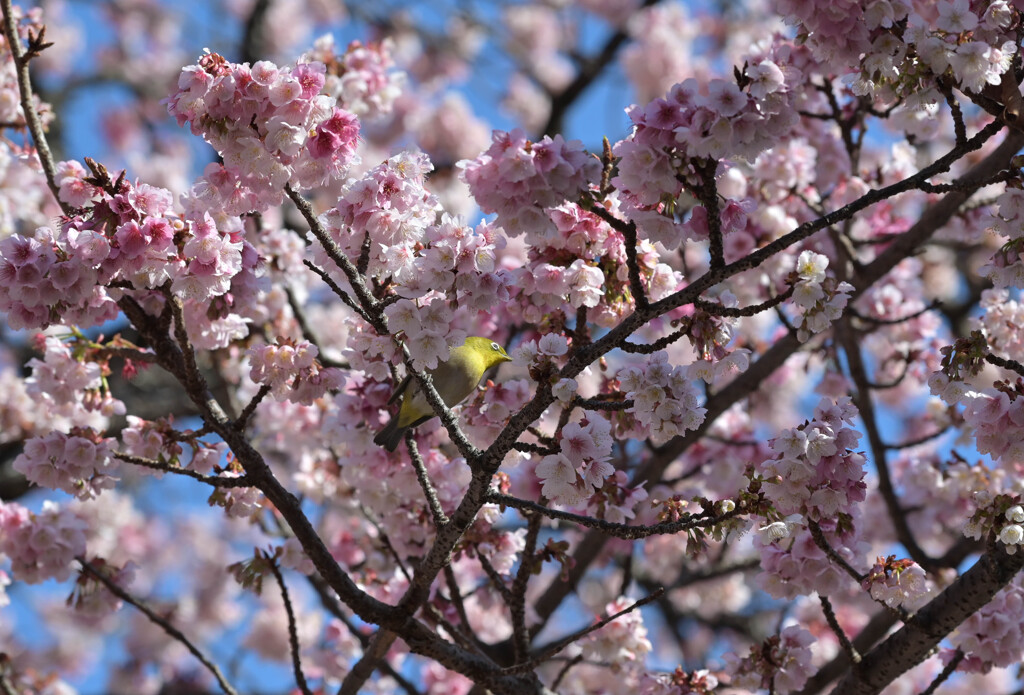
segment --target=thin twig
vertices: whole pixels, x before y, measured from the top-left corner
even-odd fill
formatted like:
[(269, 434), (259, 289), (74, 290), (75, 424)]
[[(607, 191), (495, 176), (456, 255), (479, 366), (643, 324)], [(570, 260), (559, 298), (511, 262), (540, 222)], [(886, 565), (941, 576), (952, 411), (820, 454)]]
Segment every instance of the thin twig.
[(558, 686), (567, 674), (570, 669), (583, 661), (583, 654), (579, 654), (568, 660), (557, 675), (552, 685), (552, 690), (557, 691)]
[(955, 143), (959, 146), (966, 142), (966, 128), (963, 116), (960, 106), (947, 79), (941, 77), (936, 81), (939, 92), (944, 96), (948, 106), (950, 107), (952, 119), (954, 124)]
[(760, 568), (760, 559), (752, 559), (731, 564), (721, 564), (710, 567), (705, 567), (697, 571), (688, 571), (684, 565), (679, 576), (668, 589), (673, 589), (690, 586), (701, 582), (708, 581), (733, 574), (752, 571)]
[(185, 476), (215, 487), (230, 488), (253, 487), (253, 481), (246, 475), (232, 477), (228, 476), (205, 475), (191, 469), (178, 466), (174, 466), (154, 460), (122, 453), (115, 453), (113, 458), (132, 464), (167, 473)]
[(417, 479), (423, 492), (432, 516), (435, 528), (441, 528), (449, 522), (448, 518), (443, 510), (439, 498), (426, 469), (425, 464), (418, 450), (413, 432), (410, 430), (405, 433), (405, 440), (412, 464), (416, 473)]
[(859, 663), (861, 659), (860, 655), (855, 648), (839, 624), (830, 601), (826, 595), (819, 595), (819, 599), (827, 622), (843, 648), (847, 653), (852, 663)]
[(526, 624), (526, 593), (528, 581), (534, 570), (535, 555), (542, 519), (541, 514), (531, 514), (527, 516), (528, 522), (527, 533), (521, 559), (511, 590), (512, 600), (509, 606), (513, 625), (513, 642), (516, 664), (526, 659), (529, 653), (529, 646), (530, 636)]
[(510, 588), (508, 587), (504, 578), (483, 554), (477, 551), (476, 557), (485, 573), (488, 577), (492, 585), (506, 603), (511, 605), (513, 598)]
[(580, 407), (586, 410), (613, 411), (617, 411), (626, 410), (633, 407), (634, 403), (632, 399), (620, 400), (607, 400), (599, 398), (593, 398), (587, 399), (575, 396), (571, 405)]
[(893, 444), (885, 444), (885, 447), (890, 450), (897, 450), (915, 447), (928, 442), (941, 436), (946, 432), (948, 428), (944, 428), (932, 433), (926, 434), (915, 439), (904, 442)]
[(602, 619), (592, 625), (583, 628), (555, 642), (524, 663), (503, 669), (503, 673), (525, 673), (557, 654), (567, 646), (583, 637), (600, 629), (620, 617), (658, 599), (664, 592), (664, 588), (659, 587), (651, 594), (635, 602), (624, 609)]
[[(364, 633), (343, 610), (343, 605), (321, 576), (314, 574), (305, 576), (316, 593), (325, 609), (345, 625), (353, 637), (358, 641), (364, 650), (368, 647), (372, 639), (370, 635)], [(396, 681), (401, 688), (409, 695), (422, 695), (415, 685), (400, 673), (389, 663), (385, 660), (378, 665), (381, 670)]]
[[(438, 611), (434, 616), (454, 638), (462, 642), (464, 647), (491, 661), (485, 654), (479, 639), (473, 632), (464, 601), (451, 565), (449, 564), (444, 569), (446, 583), (449, 589), (449, 595), (452, 604), (455, 608), (460, 620), (460, 625), (454, 625)], [(429, 608), (437, 610), (434, 606), (428, 604)]]
[(943, 669), (935, 678), (924, 691), (920, 695), (933, 695), (940, 685), (950, 677), (965, 657), (965, 652), (958, 648), (955, 652), (953, 656)]
[(622, 234), (625, 240), (625, 248), (630, 289), (637, 307), (643, 309), (647, 308), (649, 304), (641, 279), (637, 257), (638, 232), (635, 222), (626, 222), (616, 217), (600, 205), (594, 205), (590, 211)]
[(612, 522), (550, 508), (531, 501), (492, 491), (488, 494), (487, 501), (503, 506), (536, 513), (552, 519), (568, 521), (583, 526), (594, 529), (614, 537), (629, 540), (636, 540), (654, 535), (673, 534), (695, 528), (702, 528), (716, 525), (741, 513), (738, 509), (716, 516), (705, 516), (693, 515), (681, 520), (650, 525), (631, 525)]
[(183, 644), (214, 677), (223, 691), (228, 695), (238, 695), (237, 691), (229, 684), (218, 667), (178, 629), (165, 618), (159, 615), (140, 600), (136, 599), (81, 557), (75, 557), (85, 572), (103, 583), (109, 591), (122, 600), (133, 606), (141, 612), (152, 622), (164, 630), (169, 636)]
[(436, 605), (429, 603), (423, 608), (423, 612), (428, 616), (447, 632), (453, 642), (461, 647), (478, 655), (484, 656), (479, 645), (474, 642), (475, 638), (462, 626), (456, 625), (449, 620)]
[(387, 533), (379, 523), (372, 515), (368, 509), (361, 505), (360, 508), (364, 517), (374, 528), (378, 532), (378, 537), (388, 552), (407, 581), (411, 582), (413, 578), (411, 572), (406, 568), (405, 564), (392, 543)]
[(378, 662), (384, 661), (388, 650), (397, 637), (396, 633), (384, 628), (380, 628), (370, 641), (369, 645), (365, 650), (363, 655), (344, 678), (337, 695), (357, 695), (364, 684), (376, 669)]
[(649, 344), (639, 344), (628, 342), (624, 340), (617, 346), (624, 352), (634, 354), (652, 354), (661, 350), (685, 336), (688, 332), (688, 328), (682, 328)]
[(929, 556), (919, 544), (913, 534), (901, 505), (893, 483), (886, 457), (886, 449), (881, 437), (871, 395), (860, 346), (848, 321), (844, 321), (837, 325), (837, 336), (846, 354), (850, 377), (856, 387), (853, 400), (856, 405), (865, 428), (878, 477), (878, 486), (884, 500), (899, 541), (907, 550), (911, 558), (925, 569), (931, 571), (940, 569), (933, 558)]
[(90, 350), (90, 354), (100, 357), (117, 357), (134, 362), (141, 363), (152, 364), (157, 362), (157, 358), (154, 353), (145, 351), (139, 348), (131, 347), (99, 346)]
[(372, 324), (370, 317), (352, 298), (345, 290), (340, 287), (326, 271), (318, 267), (311, 261), (304, 259), (303, 264), (320, 277), (341, 300), (350, 308), (354, 311), (366, 322)]
[(779, 305), (789, 299), (793, 293), (796, 286), (791, 286), (783, 292), (759, 304), (746, 307), (728, 307), (715, 303), (700, 299), (695, 300), (694, 305), (707, 313), (712, 315), (732, 318), (737, 317), (750, 317)]
[(1015, 360), (1000, 357), (991, 353), (987, 353), (984, 357), (985, 361), (996, 366), (1013, 371), (1022, 376), (1024, 376), (1024, 365)]
[(256, 407), (271, 390), (270, 385), (262, 384), (257, 392), (239, 415), (235, 422), (235, 428), (243, 432), (247, 426), (249, 420), (255, 411)]
[(930, 311), (942, 309), (942, 302), (934, 300), (925, 307), (908, 315), (890, 319), (883, 319), (865, 315), (857, 311), (855, 307), (848, 307), (846, 310), (850, 315), (864, 322), (876, 325), (895, 325), (917, 318)]
[(288, 622), (289, 643), (293, 665), (293, 669), (297, 685), (304, 695), (312, 695), (305, 678), (302, 668), (300, 653), (300, 647), (296, 625), (296, 619), (288, 591), (282, 574), (275, 559), (270, 558), (269, 566), (277, 581), (283, 600)]
[(808, 528), (815, 543), (829, 558), (833, 562), (841, 568), (858, 583), (863, 581), (867, 575), (860, 573), (835, 551), (824, 536), (823, 532), (819, 525), (813, 520), (808, 520)]
[(66, 215), (71, 215), (73, 211), (70, 206), (61, 201), (56, 180), (56, 165), (48, 144), (42, 123), (34, 107), (33, 96), (29, 67), (29, 58), (23, 49), (14, 18), (11, 0), (2, 0), (2, 5), (4, 20), (4, 32), (14, 60), (19, 89), (20, 101), (25, 119), (34, 142), (37, 155), (41, 163), (47, 184), (59, 206)]
[(290, 308), (302, 334), (304, 339), (316, 346), (318, 350), (318, 361), (326, 367), (349, 368), (347, 363), (331, 359), (325, 356), (324, 351), (309, 323), (305, 312), (299, 303), (294, 291), (289, 284), (285, 283), (284, 288)]

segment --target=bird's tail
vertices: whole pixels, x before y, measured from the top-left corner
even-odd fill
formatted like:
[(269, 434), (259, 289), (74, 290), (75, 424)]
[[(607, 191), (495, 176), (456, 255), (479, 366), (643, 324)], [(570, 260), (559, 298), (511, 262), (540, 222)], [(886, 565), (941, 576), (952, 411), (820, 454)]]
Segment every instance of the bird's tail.
[(402, 440), (408, 427), (398, 427), (398, 417), (396, 416), (383, 428), (377, 433), (373, 440), (376, 445), (385, 447), (389, 452), (393, 452)]

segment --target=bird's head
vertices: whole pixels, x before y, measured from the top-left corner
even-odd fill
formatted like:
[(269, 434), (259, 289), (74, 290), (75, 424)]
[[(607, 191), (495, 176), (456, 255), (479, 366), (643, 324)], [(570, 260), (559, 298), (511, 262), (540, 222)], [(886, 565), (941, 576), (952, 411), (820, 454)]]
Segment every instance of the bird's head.
[(501, 345), (488, 338), (476, 336), (471, 336), (466, 339), (464, 346), (470, 349), (477, 355), (482, 358), (485, 363), (487, 369), (502, 362), (511, 361), (512, 359)]

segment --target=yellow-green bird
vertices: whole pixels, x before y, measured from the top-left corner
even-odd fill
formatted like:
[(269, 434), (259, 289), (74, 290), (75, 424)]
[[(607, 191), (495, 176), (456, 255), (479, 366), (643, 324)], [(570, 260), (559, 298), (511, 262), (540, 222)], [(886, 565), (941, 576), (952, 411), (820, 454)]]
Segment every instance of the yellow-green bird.
[[(461, 402), (472, 393), (487, 370), (499, 363), (511, 360), (504, 348), (486, 337), (470, 336), (461, 345), (451, 348), (448, 360), (439, 364), (434, 370), (428, 370), (434, 387), (446, 405), (451, 407)], [(405, 393), (398, 414), (374, 437), (374, 443), (383, 446), (389, 451), (394, 451), (403, 438), (406, 431), (436, 416), (417, 382), (410, 385), (411, 375), (405, 378), (392, 395), (389, 404)]]

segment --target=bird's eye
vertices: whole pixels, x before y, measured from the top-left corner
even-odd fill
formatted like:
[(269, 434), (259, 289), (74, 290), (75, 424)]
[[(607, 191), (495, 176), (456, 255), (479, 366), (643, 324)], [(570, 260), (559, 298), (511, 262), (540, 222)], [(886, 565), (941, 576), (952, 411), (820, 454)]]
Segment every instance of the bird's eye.
[(491, 345), (492, 350), (500, 352), (501, 348), (500, 347), (496, 342), (492, 342)]

